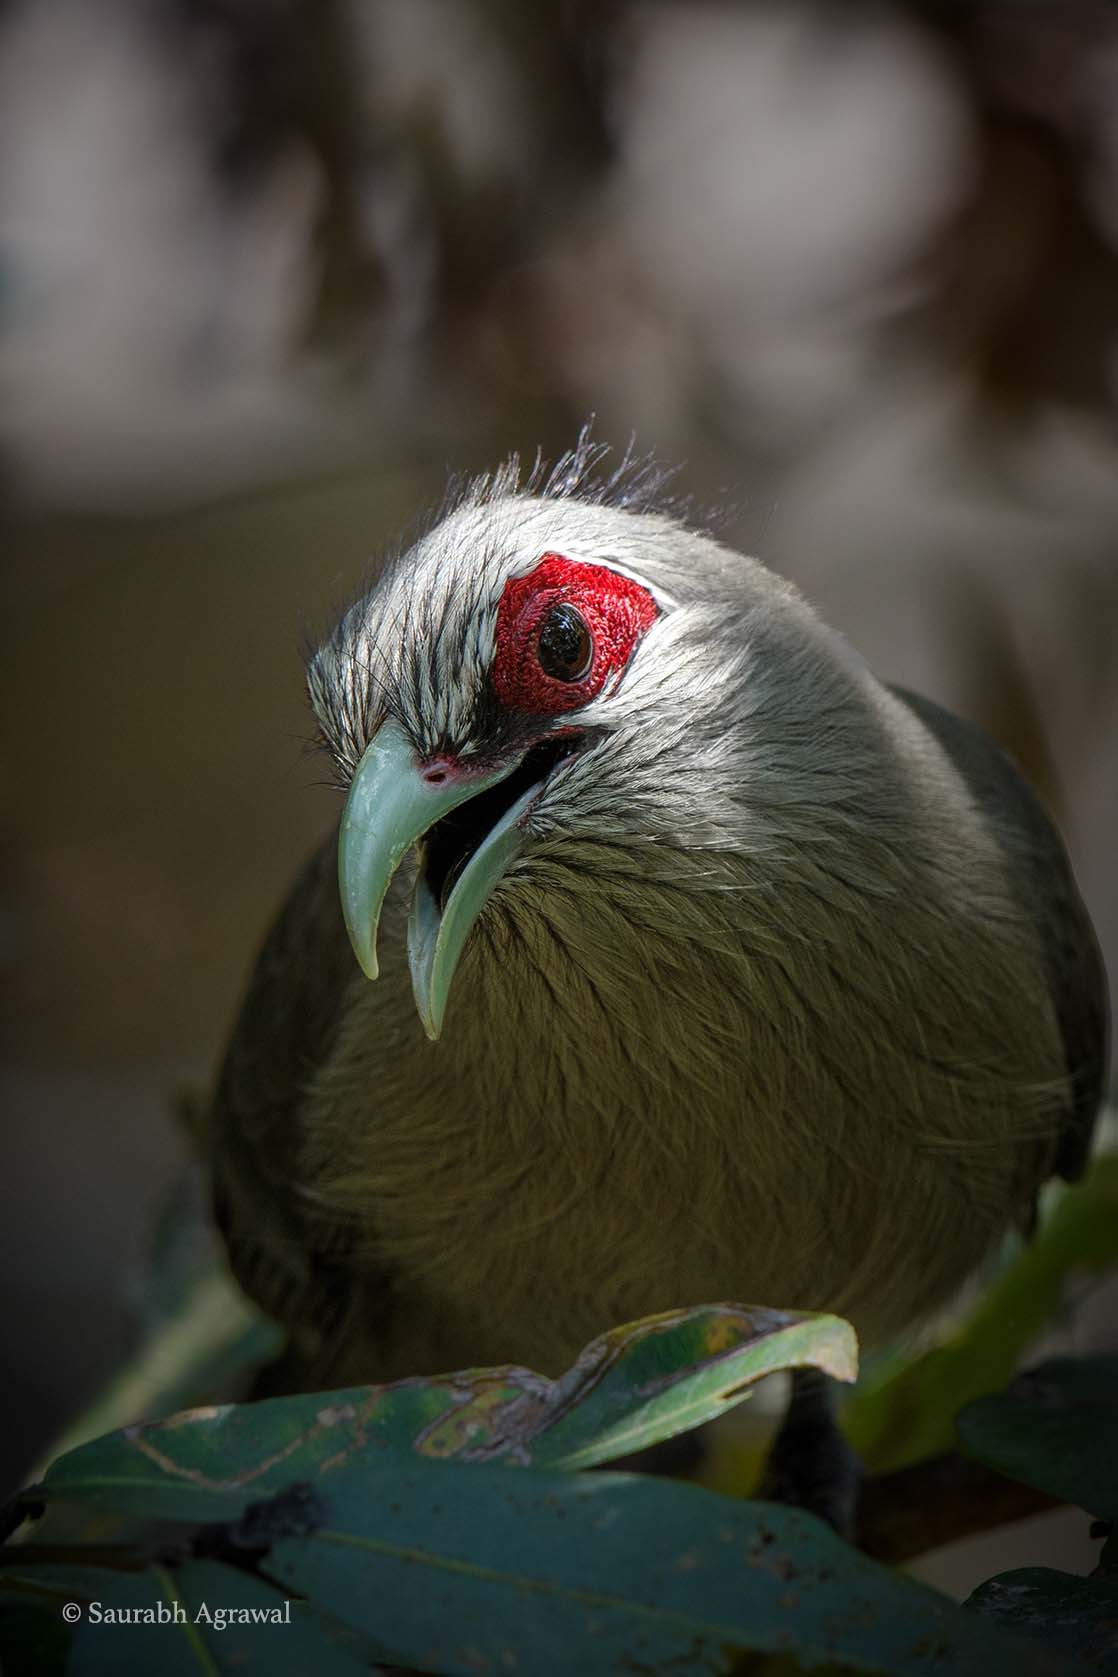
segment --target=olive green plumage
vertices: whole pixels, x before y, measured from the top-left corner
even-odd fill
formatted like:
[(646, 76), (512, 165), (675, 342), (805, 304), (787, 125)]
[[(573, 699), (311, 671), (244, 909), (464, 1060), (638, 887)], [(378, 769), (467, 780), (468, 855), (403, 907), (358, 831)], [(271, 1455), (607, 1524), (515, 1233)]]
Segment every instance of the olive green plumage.
[[(502, 587), (550, 552), (647, 578), (662, 608), (615, 687), (576, 713), (581, 748), (552, 767), (518, 825), (522, 847), (487, 899), (459, 960), (440, 1041), (426, 1039), (409, 990), (406, 917), (416, 864), (396, 872), (381, 919), (377, 983), (356, 967), (339, 904), (333, 839), (306, 867), (264, 948), (217, 1088), (211, 1126), (216, 1204), (235, 1272), (251, 1295), (292, 1329), (292, 1357), (282, 1378), (317, 1385), (513, 1360), (553, 1372), (607, 1325), (664, 1308), (719, 1299), (841, 1311), (871, 1340), (894, 1334), (946, 1303), (1008, 1226), (1028, 1224), (1040, 1183), (1081, 1170), (1106, 1070), (1106, 991), (1098, 949), (1056, 831), (1008, 761), (984, 736), (926, 701), (884, 688), (785, 582), (666, 515), (614, 504), (574, 471), (544, 494), (519, 492), (509, 472), (473, 489), (348, 615), (311, 664), (311, 697), (346, 784), (387, 718), (423, 753), (501, 728), (485, 684)], [(423, 738), (425, 707), (440, 727)]]

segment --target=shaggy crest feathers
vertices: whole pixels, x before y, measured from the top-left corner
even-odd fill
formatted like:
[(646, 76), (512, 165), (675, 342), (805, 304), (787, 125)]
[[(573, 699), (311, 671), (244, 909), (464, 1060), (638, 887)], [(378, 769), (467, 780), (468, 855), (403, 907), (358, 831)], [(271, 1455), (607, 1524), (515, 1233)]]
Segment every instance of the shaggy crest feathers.
[[(331, 636), (308, 658), (307, 688), (324, 741), (347, 784), (370, 736), (386, 715), (396, 715), (429, 748), (451, 741), (460, 754), (471, 755), (479, 721), (498, 726), (499, 716), (470, 714), (484, 708), (485, 675), (492, 652), (496, 595), (510, 573), (509, 548), (515, 549), (515, 525), (528, 506), (607, 509), (616, 514), (654, 515), (663, 528), (691, 528), (692, 503), (668, 492), (675, 472), (628, 446), (613, 468), (605, 469), (612, 449), (593, 440), (587, 425), (575, 446), (549, 465), (539, 453), (526, 471), (515, 453), (491, 473), (453, 478), (441, 503), (420, 526), (412, 542), (391, 554), (375, 582), (344, 612)], [(458, 565), (448, 543), (453, 533), (470, 551), (471, 564)]]

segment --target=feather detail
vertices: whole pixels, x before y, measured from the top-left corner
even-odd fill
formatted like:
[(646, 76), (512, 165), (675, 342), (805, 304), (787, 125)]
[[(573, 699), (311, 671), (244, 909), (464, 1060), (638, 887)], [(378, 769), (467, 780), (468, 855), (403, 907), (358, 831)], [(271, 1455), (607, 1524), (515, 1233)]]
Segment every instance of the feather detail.
[(1106, 1065), (1106, 978), (1057, 832), (995, 746), (926, 702), (886, 689), (787, 583), (654, 503), (664, 483), (647, 461), (604, 477), (604, 452), (586, 436), (551, 472), (512, 463), (456, 492), (445, 514), (347, 613), (308, 666), (311, 701), (345, 783), (387, 716), (409, 735), (417, 755), (505, 762), (540, 738), (492, 679), (500, 602), (511, 583), (557, 553), (641, 579), (673, 608), (645, 624), (617, 678), (555, 721), (579, 729), (580, 749), (557, 757), (522, 820), (526, 843), (481, 910), (456, 973), (441, 1041), (425, 1040), (407, 982), (406, 917), (412, 870), (398, 872), (382, 914), (378, 984), (352, 973), (325, 860), (307, 873), (265, 950), (219, 1088), (214, 1117), (216, 1193), (234, 1264), (250, 1291), (303, 1335), (306, 1368), (355, 1380), (514, 1360), (553, 1373), (589, 1338), (619, 1320), (720, 1297), (844, 1313), (871, 1342), (901, 1331), (947, 1302), (1010, 1225), (1028, 1220), (1041, 1181), (1082, 1167)]

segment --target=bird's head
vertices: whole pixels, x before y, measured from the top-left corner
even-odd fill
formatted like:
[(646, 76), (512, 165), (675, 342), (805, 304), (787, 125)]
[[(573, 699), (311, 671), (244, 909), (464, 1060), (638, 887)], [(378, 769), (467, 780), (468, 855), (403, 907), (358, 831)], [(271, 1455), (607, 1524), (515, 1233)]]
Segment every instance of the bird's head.
[(729, 767), (742, 656), (739, 601), (732, 606), (726, 575), (754, 565), (664, 513), (616, 504), (616, 491), (579, 495), (551, 484), (520, 489), (508, 470), (472, 489), (435, 527), (387, 568), (371, 591), (353, 606), (309, 663), (308, 682), (313, 708), (348, 789), (339, 840), (339, 876), (344, 917), (358, 961), (369, 978), (377, 977), (377, 927), (387, 887), (406, 852), (415, 845), (419, 863), (407, 932), (414, 997), (429, 1036), (440, 1032), (453, 975), (470, 932), (499, 884), (514, 892), (535, 851), (562, 855), (584, 884), (592, 848), (723, 845), (735, 814)]

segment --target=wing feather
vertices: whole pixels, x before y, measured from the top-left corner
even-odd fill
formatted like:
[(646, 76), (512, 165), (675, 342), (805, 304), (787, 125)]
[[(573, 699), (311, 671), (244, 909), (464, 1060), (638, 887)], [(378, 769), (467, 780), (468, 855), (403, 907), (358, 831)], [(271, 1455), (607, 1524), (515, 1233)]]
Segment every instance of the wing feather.
[(1008, 755), (981, 731), (923, 697), (894, 686), (892, 691), (919, 719), (948, 754), (991, 823), (1005, 855), (1025, 913), (1039, 928), (1052, 1002), (1061, 1033), (1072, 1098), (1055, 1150), (1053, 1170), (1068, 1181), (1079, 1179), (1085, 1169), (1097, 1116), (1103, 1100), (1109, 1057), (1109, 1013), (1107, 983), (1100, 947), (1056, 825)]
[[(354, 1304), (354, 1277), (347, 1260), (349, 1236), (344, 1225), (322, 1223), (301, 1200), (297, 1181), (300, 1113), (305, 1092), (328, 1057), (346, 1008), (347, 992), (360, 978), (341, 915), (336, 869), (336, 833), (311, 857), (262, 946), (220, 1074), (210, 1117), (210, 1151), (215, 1209), (235, 1276), (252, 1299), (290, 1329), (307, 1362), (338, 1339), (346, 1313)], [(385, 1300), (391, 1287), (385, 1276)]]

